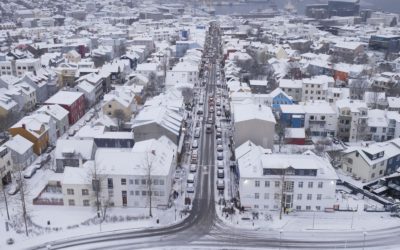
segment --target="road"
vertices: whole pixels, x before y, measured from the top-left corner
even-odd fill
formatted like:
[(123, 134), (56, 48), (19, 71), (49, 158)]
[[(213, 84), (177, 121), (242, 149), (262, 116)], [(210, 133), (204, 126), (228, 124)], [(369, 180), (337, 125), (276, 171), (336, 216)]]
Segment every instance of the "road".
[[(377, 249), (396, 249), (400, 235), (400, 227), (389, 228), (382, 230), (370, 231), (366, 234), (358, 231), (337, 232), (309, 231), (284, 232), (274, 231), (257, 231), (250, 229), (235, 229), (226, 225), (218, 218), (214, 193), (215, 185), (214, 154), (215, 150), (215, 144), (214, 133), (206, 134), (205, 121), (202, 125), (202, 135), (200, 145), (200, 166), (197, 175), (196, 195), (193, 202), (192, 211), (188, 217), (178, 224), (161, 228), (152, 228), (140, 231), (132, 230), (126, 230), (78, 237), (50, 242), (35, 246), (29, 249), (45, 249), (48, 244), (54, 249), (153, 249), (157, 248), (168, 249), (249, 249), (253, 248), (258, 249), (278, 248), (283, 249), (339, 249), (343, 248), (352, 249)], [(215, 93), (216, 73), (216, 62), (213, 58), (210, 69), (208, 80), (203, 95), (205, 107), (207, 107), (208, 95)], [(208, 108), (205, 108), (203, 122), (209, 117)], [(217, 48), (218, 39), (216, 36), (212, 47)]]

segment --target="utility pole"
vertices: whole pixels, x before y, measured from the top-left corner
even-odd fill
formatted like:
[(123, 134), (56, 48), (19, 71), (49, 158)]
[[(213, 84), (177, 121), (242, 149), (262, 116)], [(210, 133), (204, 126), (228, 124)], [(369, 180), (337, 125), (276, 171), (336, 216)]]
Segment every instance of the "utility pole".
[(21, 200), (22, 208), (23, 217), (25, 226), (26, 236), (29, 236), (27, 225), (27, 215), (25, 199), (25, 191), (24, 182), (22, 178), (23, 178), (22, 173), (21, 167), (19, 164), (19, 168), (18, 172), (19, 176), (19, 180), (16, 181), (19, 181), (20, 189)]
[(8, 202), (6, 194), (4, 187), (3, 186), (2, 190), (5, 202), (6, 209), (7, 215), (8, 220), (10, 220), (9, 210), (8, 206)]

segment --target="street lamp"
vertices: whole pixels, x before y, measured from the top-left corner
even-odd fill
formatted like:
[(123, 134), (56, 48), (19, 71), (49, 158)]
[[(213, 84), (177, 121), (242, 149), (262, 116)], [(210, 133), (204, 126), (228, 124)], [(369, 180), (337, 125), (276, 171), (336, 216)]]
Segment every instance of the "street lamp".
[(279, 244), (279, 250), (281, 249), (282, 240), (282, 236), (283, 230), (282, 229), (278, 232), (280, 233)]
[(367, 234), (368, 233), (364, 231), (363, 234), (363, 250), (365, 249), (365, 243)]

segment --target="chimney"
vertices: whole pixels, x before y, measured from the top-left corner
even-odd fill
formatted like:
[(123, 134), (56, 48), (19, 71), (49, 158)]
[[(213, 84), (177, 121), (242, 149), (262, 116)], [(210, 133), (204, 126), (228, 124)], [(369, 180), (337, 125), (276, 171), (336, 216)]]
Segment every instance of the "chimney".
[(156, 155), (156, 153), (154, 149), (150, 152), (154, 155)]
[(22, 128), (25, 129), (26, 129), (26, 125), (24, 124), (22, 124)]
[(50, 108), (50, 106), (48, 104), (47, 107), (48, 111)]

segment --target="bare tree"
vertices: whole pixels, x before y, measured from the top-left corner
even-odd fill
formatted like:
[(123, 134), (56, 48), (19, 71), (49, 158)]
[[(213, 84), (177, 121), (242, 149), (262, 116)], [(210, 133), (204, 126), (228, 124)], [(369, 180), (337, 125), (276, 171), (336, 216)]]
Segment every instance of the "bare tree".
[(193, 94), (193, 89), (186, 87), (184, 89), (183, 87), (181, 91), (182, 93), (183, 99), (185, 104), (190, 104), (193, 98), (194, 92)]
[(148, 198), (149, 208), (149, 216), (152, 217), (152, 203), (153, 187), (153, 183), (152, 176), (154, 168), (153, 161), (154, 160), (153, 157), (155, 157), (156, 153), (153, 149), (151, 152), (146, 152), (145, 161), (144, 163), (146, 168), (146, 174), (147, 182), (146, 180)]
[(21, 165), (17, 163), (17, 166), (15, 166), (13, 174), (18, 186), (19, 186), (19, 192), (20, 196), (17, 198), (20, 203), (20, 212), (18, 220), (22, 215), (23, 223), (24, 223), (26, 236), (29, 236), (28, 225), (28, 217), (29, 217), (27, 208), (26, 203), (26, 198), (29, 194), (29, 189), (23, 175), (23, 170)]
[(103, 188), (109, 184), (104, 182), (108, 181), (107, 180), (107, 178), (103, 175), (102, 175), (96, 164), (95, 162), (93, 167), (89, 173), (89, 177), (88, 177), (92, 184), (92, 191), (93, 189), (92, 195), (95, 201), (93, 204), (96, 210), (97, 216), (100, 220), (100, 224), (101, 223), (105, 220), (107, 213), (109, 209), (112, 205), (111, 199), (107, 193), (107, 195), (103, 192)]
[(121, 130), (122, 126), (124, 123), (126, 119), (126, 116), (123, 110), (121, 109), (116, 109), (115, 111), (114, 109), (113, 115), (116, 119), (117, 121), (118, 129)]
[(8, 200), (6, 192), (4, 187), (2, 187), (3, 202), (4, 200), (7, 215), (7, 219), (10, 220), (9, 209), (8, 204)]
[(0, 115), (0, 134), (5, 131), (9, 129), (15, 122), (17, 122), (22, 115), (22, 112), (9, 112), (8, 114), (4, 115)]
[(286, 136), (287, 136), (286, 131), (287, 125), (285, 121), (281, 120), (276, 124), (276, 132), (278, 136), (279, 140), (279, 152), (281, 152), (282, 145), (284, 145)]
[(368, 81), (365, 79), (353, 79), (350, 84), (350, 96), (354, 99), (358, 100), (362, 100), (366, 91), (368, 87)]

